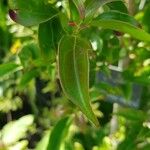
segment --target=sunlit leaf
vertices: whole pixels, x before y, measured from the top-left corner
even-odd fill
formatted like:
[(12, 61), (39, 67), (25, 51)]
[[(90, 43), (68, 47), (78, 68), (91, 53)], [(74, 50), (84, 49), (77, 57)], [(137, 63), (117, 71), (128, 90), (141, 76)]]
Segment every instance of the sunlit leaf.
[(39, 143), (37, 144), (36, 149), (37, 150), (47, 150), (47, 148), (49, 140), (50, 135), (50, 131), (47, 131), (44, 135)]
[(27, 149), (28, 141), (26, 140), (21, 140), (23, 141), (16, 142), (15, 145), (9, 146), (9, 150), (22, 150)]
[(3, 127), (2, 132), (2, 141), (6, 144), (13, 144), (13, 143), (18, 141), (20, 139), (25, 137), (29, 128), (32, 124), (34, 119), (32, 115), (27, 115), (22, 117), (16, 121), (14, 121), (10, 122)]

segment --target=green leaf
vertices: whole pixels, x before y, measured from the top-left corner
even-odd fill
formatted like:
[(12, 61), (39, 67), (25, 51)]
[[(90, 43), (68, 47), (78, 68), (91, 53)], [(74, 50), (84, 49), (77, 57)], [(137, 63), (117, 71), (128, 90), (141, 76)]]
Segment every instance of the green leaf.
[(25, 137), (26, 136), (26, 132), (27, 132), (29, 128), (32, 124), (34, 120), (33, 116), (31, 115), (27, 115), (22, 117), (16, 121), (12, 121), (8, 123), (3, 127), (2, 132), (2, 141), (6, 144), (12, 144)]
[(76, 6), (72, 0), (69, 0), (69, 4), (70, 14), (70, 21), (80, 22), (81, 20), (79, 12)]
[(150, 32), (150, 20), (149, 22), (150, 18), (150, 5), (149, 3), (146, 7), (146, 8), (143, 15), (144, 15), (142, 19), (142, 21), (144, 25), (145, 26), (146, 26), (147, 31)]
[(99, 8), (108, 3), (115, 1), (123, 1), (121, 0), (94, 0), (94, 2), (92, 1), (90, 2), (86, 9), (86, 20), (88, 20), (92, 18), (93, 18), (94, 14), (95, 15)]
[(38, 144), (37, 142), (36, 150), (47, 150), (47, 148), (49, 140), (50, 135), (50, 131), (47, 131), (42, 138)]
[(126, 79), (124, 80), (137, 83), (144, 85), (149, 85), (150, 83), (150, 77), (149, 79), (150, 71), (150, 66), (147, 66), (143, 67), (143, 65), (140, 69), (139, 66), (137, 70), (135, 70), (135, 68), (125, 70), (122, 72), (122, 76)]
[(62, 27), (64, 31), (70, 34), (72, 34), (74, 29), (74, 27), (70, 26), (69, 23), (70, 20), (69, 19), (64, 12), (61, 12), (59, 15), (60, 20), (61, 24)]
[(98, 125), (98, 122), (93, 112), (90, 104), (89, 91), (89, 72), (88, 53), (88, 49), (90, 49), (91, 48), (89, 44), (84, 40), (80, 38), (73, 36), (64, 36), (61, 40), (59, 45), (58, 60), (59, 74), (61, 85), (65, 94), (73, 103), (77, 105), (90, 121), (94, 123), (96, 125)]
[(32, 70), (27, 72), (22, 76), (19, 86), (20, 88), (24, 88), (32, 79), (38, 76), (38, 71), (34, 69)]
[(4, 75), (8, 75), (6, 74), (12, 73), (18, 70), (20, 66), (18, 64), (12, 63), (8, 63), (4, 64), (0, 64), (0, 77), (3, 77)]
[(110, 29), (126, 33), (130, 34), (130, 35), (139, 40), (148, 41), (150, 41), (150, 34), (149, 34), (143, 30), (139, 28), (138, 29), (138, 24), (134, 18), (126, 14), (118, 12), (119, 11), (109, 11), (111, 12), (107, 12), (100, 15), (91, 22), (91, 25), (104, 28)]
[(125, 2), (121, 1), (114, 1), (112, 2), (107, 4), (111, 10), (116, 10), (120, 12), (127, 13), (128, 13), (128, 10), (125, 4)]
[(139, 110), (135, 110), (130, 108), (124, 108), (120, 109), (117, 113), (114, 114), (121, 116), (122, 116), (128, 119), (128, 120), (137, 121), (142, 121), (144, 120), (149, 116), (145, 115), (147, 114)]
[(47, 148), (47, 150), (54, 150), (55, 147), (55, 150), (60, 150), (62, 142), (63, 142), (65, 138), (68, 133), (68, 131), (72, 121), (72, 118), (66, 117), (62, 119), (56, 124), (56, 125), (53, 129), (50, 135), (49, 142)]
[(49, 21), (42, 23), (39, 25), (38, 36), (39, 44), (41, 51), (41, 53), (45, 61), (48, 61), (53, 62), (55, 58), (57, 46), (58, 42), (60, 39), (63, 32), (62, 29), (59, 19), (55, 17), (55, 18), (49, 20)]
[(56, 16), (57, 12), (49, 3), (44, 2), (44, 0), (25, 0), (27, 1), (19, 0), (9, 0), (9, 5), (11, 10), (10, 10), (9, 14), (12, 19), (16, 22), (24, 26), (31, 26), (39, 24), (46, 21), (55, 16)]

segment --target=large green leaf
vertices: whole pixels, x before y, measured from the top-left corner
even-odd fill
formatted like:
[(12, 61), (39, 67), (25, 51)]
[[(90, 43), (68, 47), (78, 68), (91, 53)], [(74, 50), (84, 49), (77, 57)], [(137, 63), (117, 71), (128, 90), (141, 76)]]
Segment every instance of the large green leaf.
[(38, 24), (46, 21), (53, 17), (57, 14), (57, 11), (48, 3), (44, 2), (44, 0), (24, 0), (26, 1), (20, 0), (9, 0), (9, 5), (11, 10), (9, 12), (11, 18), (16, 22), (22, 25), (27, 26), (37, 25)]
[(90, 105), (89, 91), (89, 72), (88, 53), (88, 49), (90, 49), (91, 48), (89, 44), (84, 40), (80, 38), (73, 36), (64, 36), (61, 40), (60, 44), (59, 45), (58, 60), (59, 74), (61, 85), (65, 94), (72, 102), (78, 106), (91, 122), (92, 122), (96, 125), (99, 125)]
[(5, 64), (0, 64), (0, 77), (4, 77), (3, 76), (8, 74), (11, 73), (12, 73), (17, 70), (20, 66), (18, 64), (12, 63), (3, 63)]
[(39, 25), (38, 36), (39, 44), (41, 51), (41, 53), (45, 61), (50, 61), (50, 62), (54, 61), (55, 58), (58, 41), (60, 40), (62, 33), (63, 32), (62, 29), (59, 19), (56, 17), (54, 18), (49, 20), (49, 21), (42, 23)]
[(126, 14), (118, 12), (119, 11), (109, 11), (111, 12), (106, 12), (100, 15), (91, 22), (91, 25), (104, 28), (110, 29), (126, 33), (130, 34), (130, 35), (139, 40), (148, 41), (150, 41), (150, 34), (149, 34), (143, 30), (139, 28), (138, 29), (138, 24), (134, 18)]
[(50, 135), (49, 142), (47, 148), (47, 150), (55, 150), (53, 149), (57, 150), (60, 150), (61, 146), (62, 143), (67, 135), (68, 131), (72, 121), (72, 118), (66, 117), (62, 119), (56, 124), (56, 125), (53, 129)]

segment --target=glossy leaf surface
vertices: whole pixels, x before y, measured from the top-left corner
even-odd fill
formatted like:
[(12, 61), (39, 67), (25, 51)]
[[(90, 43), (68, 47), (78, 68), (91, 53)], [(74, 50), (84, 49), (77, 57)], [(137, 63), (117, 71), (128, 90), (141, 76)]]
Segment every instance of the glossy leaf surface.
[(107, 12), (100, 15), (95, 19), (91, 22), (91, 25), (100, 27), (114, 30), (130, 34), (130, 35), (139, 40), (148, 41), (150, 41), (150, 34), (147, 33), (143, 30), (139, 28), (138, 29), (138, 24), (134, 18), (126, 14), (115, 11), (109, 11), (111, 12)]
[(55, 16), (57, 13), (57, 12), (51, 5), (47, 3), (42, 0), (25, 0), (27, 1), (19, 0), (9, 0), (9, 4), (11, 11), (10, 9), (9, 14), (11, 18), (11, 19), (20, 24), (24, 26), (31, 26), (36, 25), (40, 23), (44, 22)]
[(77, 105), (90, 121), (94, 123), (95, 125), (99, 125), (90, 105), (89, 91), (89, 72), (88, 53), (88, 49), (90, 49), (90, 47), (88, 43), (82, 39), (78, 37), (72, 36), (64, 36), (61, 40), (59, 47), (58, 60), (59, 74), (61, 85), (65, 94), (73, 103)]

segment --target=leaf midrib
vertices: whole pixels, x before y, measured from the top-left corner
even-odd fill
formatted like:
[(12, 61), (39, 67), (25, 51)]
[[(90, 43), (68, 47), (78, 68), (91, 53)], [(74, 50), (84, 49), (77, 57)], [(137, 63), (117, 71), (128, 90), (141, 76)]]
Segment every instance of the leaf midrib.
[(75, 35), (74, 39), (73, 52), (73, 63), (74, 67), (75, 77), (76, 80), (75, 80), (77, 84), (79, 94), (81, 99), (79, 99), (83, 102), (81, 103), (84, 104), (84, 98), (81, 92), (80, 81), (79, 77), (78, 76), (77, 64), (76, 61), (77, 63), (76, 58), (76, 48), (77, 38)]

